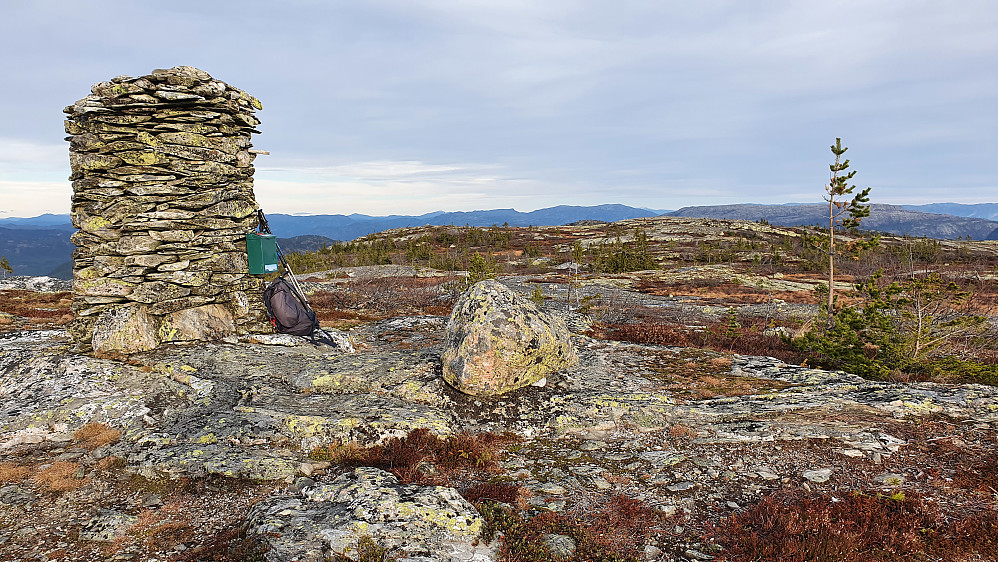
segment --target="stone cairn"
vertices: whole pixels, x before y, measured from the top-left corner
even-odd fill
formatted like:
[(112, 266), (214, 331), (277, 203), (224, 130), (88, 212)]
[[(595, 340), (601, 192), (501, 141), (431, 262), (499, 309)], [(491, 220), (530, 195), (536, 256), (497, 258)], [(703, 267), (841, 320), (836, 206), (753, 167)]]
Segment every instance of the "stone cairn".
[(260, 121), (252, 114), (263, 107), (257, 99), (195, 68), (181, 66), (137, 78), (121, 76), (93, 85), (92, 94), (65, 109), (73, 181), (72, 220), (78, 231), (74, 235), (74, 320), (69, 330), (79, 348), (102, 353), (128, 353), (151, 349), (163, 342), (222, 339), (250, 332), (269, 331), (261, 298), (261, 279), (248, 274), (245, 234), (259, 225), (252, 177), (254, 173), (251, 137)]

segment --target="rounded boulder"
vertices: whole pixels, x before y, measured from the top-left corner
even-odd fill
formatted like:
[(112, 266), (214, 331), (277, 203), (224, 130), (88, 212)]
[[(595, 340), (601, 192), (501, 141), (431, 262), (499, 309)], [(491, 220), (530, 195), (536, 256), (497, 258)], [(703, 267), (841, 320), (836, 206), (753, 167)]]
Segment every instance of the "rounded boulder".
[(555, 372), (574, 365), (578, 359), (570, 339), (571, 335), (564, 321), (543, 311), (534, 303), (495, 280), (485, 280), (474, 285), (459, 298), (447, 324), (444, 350), (441, 356), (444, 380), (460, 392), (481, 397), (497, 396), (536, 382)]

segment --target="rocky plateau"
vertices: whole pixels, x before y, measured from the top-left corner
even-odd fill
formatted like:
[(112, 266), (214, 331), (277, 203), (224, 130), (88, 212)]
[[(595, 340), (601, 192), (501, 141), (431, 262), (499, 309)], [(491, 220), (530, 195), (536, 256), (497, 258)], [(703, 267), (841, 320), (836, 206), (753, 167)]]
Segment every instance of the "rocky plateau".
[[(725, 550), (707, 531), (715, 524), (780, 489), (848, 494), (858, 490), (921, 491), (954, 508), (996, 501), (955, 485), (947, 454), (985, 458), (994, 447), (998, 422), (998, 389), (986, 386), (868, 381), (853, 375), (788, 364), (772, 358), (597, 339), (585, 335), (586, 319), (566, 311), (558, 285), (541, 285), (549, 298), (544, 309), (569, 325), (578, 362), (534, 384), (491, 399), (471, 396), (453, 390), (442, 378), (441, 358), (446, 316), (401, 316), (361, 325), (347, 331), (356, 353), (290, 336), (249, 335), (223, 342), (172, 343), (124, 358), (99, 358), (74, 352), (64, 329), (26, 330), (0, 334), (0, 558), (9, 560), (195, 560), (209, 542), (236, 527), (256, 541), (265, 560), (332, 560), (338, 555), (354, 556), (368, 537), (402, 560), (502, 560), (501, 539), (481, 540), (483, 521), (477, 510), (452, 487), (405, 484), (379, 469), (342, 467), (309, 454), (320, 447), (351, 442), (370, 446), (424, 427), (436, 435), (489, 432), (517, 436), (503, 451), (497, 480), (522, 484), (525, 511), (567, 513), (594, 509), (619, 495), (639, 500), (662, 514), (665, 522), (640, 553), (647, 560), (724, 560)], [(121, 433), (116, 439), (89, 444), (79, 430), (97, 423)], [(627, 291), (618, 285), (598, 287), (620, 291), (651, 306), (662, 306), (670, 299)], [(64, 488), (47, 487), (38, 475), (67, 467)], [(525, 295), (533, 286), (516, 277), (502, 281)], [(549, 546), (555, 553), (560, 535), (551, 535)]]

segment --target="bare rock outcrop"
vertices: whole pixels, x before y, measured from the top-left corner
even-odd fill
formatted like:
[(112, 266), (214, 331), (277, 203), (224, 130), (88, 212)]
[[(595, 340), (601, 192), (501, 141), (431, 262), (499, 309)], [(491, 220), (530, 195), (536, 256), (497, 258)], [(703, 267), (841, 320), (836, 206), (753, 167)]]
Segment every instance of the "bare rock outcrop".
[(489, 562), (496, 560), (495, 551), (478, 541), (485, 522), (475, 508), (454, 489), (440, 486), (403, 485), (394, 475), (375, 468), (360, 467), (329, 482), (306, 487), (300, 496), (280, 496), (267, 499), (254, 506), (249, 516), (249, 529), (267, 543), (267, 561), (319, 561), (329, 559), (327, 553), (356, 557), (356, 547), (365, 537), (407, 560), (417, 560)]
[(479, 396), (496, 396), (532, 384), (559, 370), (572, 366), (577, 360), (568, 328), (563, 320), (545, 313), (533, 303), (495, 280), (485, 280), (474, 285), (457, 302), (446, 327), (446, 342), (442, 357), (444, 379), (456, 389), (467, 394)]
[(260, 121), (252, 114), (263, 106), (255, 98), (192, 67), (181, 66), (137, 78), (122, 76), (94, 85), (91, 94), (65, 109), (73, 185), (72, 222), (79, 231), (74, 234), (74, 321), (70, 330), (78, 347), (99, 352), (126, 353), (148, 350), (165, 341), (210, 340), (265, 329), (263, 305), (255, 295), (260, 289), (260, 280), (248, 274), (244, 234), (257, 227), (257, 204), (254, 197), (251, 135)]
[[(991, 450), (998, 421), (998, 389), (983, 386), (867, 381), (851, 375), (785, 364), (776, 359), (574, 337), (578, 363), (550, 376), (544, 388), (524, 388), (487, 401), (455, 391), (440, 379), (440, 344), (411, 348), (418, 334), (440, 339), (442, 318), (391, 318), (350, 332), (362, 344), (355, 354), (331, 353), (329, 347), (215, 343), (160, 347), (122, 361), (73, 353), (64, 331), (22, 332), (0, 335), (0, 453), (15, 459), (35, 448), (48, 459), (70, 453), (75, 431), (88, 422), (103, 422), (121, 431), (121, 439), (77, 456), (85, 475), (97, 474), (100, 459), (117, 457), (121, 473), (156, 479), (212, 475), (291, 483), (307, 475), (313, 483), (284, 489), (262, 500), (250, 518), (253, 530), (268, 543), (271, 560), (322, 559), (344, 544), (357, 545), (362, 529), (381, 546), (421, 544), (405, 552), (413, 560), (473, 559), (488, 552), (468, 550), (476, 521), (448, 489), (402, 485), (375, 469), (343, 473), (314, 461), (308, 452), (318, 445), (354, 441), (368, 445), (424, 427), (441, 436), (458, 432), (513, 432), (525, 441), (507, 452), (500, 465), (530, 492), (526, 502), (537, 510), (567, 511), (612, 494), (626, 494), (668, 515), (682, 513), (696, 521), (720, 510), (737, 510), (782, 487), (798, 485), (824, 491), (865, 489), (906, 478), (922, 490), (944, 490), (928, 473), (945, 466), (920, 432), (927, 426), (946, 438), (944, 447), (965, 447), (975, 455)], [(69, 496), (31, 495), (28, 484), (0, 489), (0, 512), (18, 510), (3, 547), (23, 559), (36, 550), (33, 519), (45, 504), (60, 510), (59, 529), (87, 530), (101, 520)], [(421, 513), (448, 523), (438, 527), (411, 519)], [(710, 393), (696, 395), (693, 383), (709, 384)], [(101, 480), (78, 479), (85, 488), (99, 485)], [(108, 501), (98, 507), (118, 510), (120, 504)], [(412, 534), (421, 527), (430, 540)]]

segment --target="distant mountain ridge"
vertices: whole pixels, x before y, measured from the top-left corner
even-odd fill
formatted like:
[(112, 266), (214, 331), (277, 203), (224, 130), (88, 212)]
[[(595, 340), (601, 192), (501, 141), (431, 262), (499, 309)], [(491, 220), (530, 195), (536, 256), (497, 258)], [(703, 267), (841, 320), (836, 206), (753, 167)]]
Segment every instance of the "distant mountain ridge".
[(915, 205), (903, 205), (905, 209), (931, 213), (946, 214), (961, 217), (981, 218), (994, 221), (998, 221), (998, 203), (963, 204), (953, 203), (931, 203), (933, 204)]
[(373, 233), (395, 228), (432, 225), (487, 226), (507, 224), (511, 226), (545, 226), (560, 225), (583, 220), (600, 220), (608, 222), (659, 215), (659, 211), (631, 207), (618, 204), (608, 204), (595, 206), (574, 206), (564, 205), (527, 212), (521, 212), (511, 209), (480, 210), (467, 212), (436, 212), (415, 216), (394, 215), (388, 216), (373, 216), (357, 214), (345, 215), (305, 215), (267, 214), (268, 221), (274, 233), (285, 238), (310, 234), (341, 240), (350, 240)]
[[(582, 220), (599, 220), (608, 222), (659, 215), (659, 211), (637, 208), (616, 204), (593, 206), (558, 206), (524, 213), (511, 209), (486, 210), (466, 212), (434, 212), (416, 216), (394, 215), (389, 216), (349, 215), (291, 215), (275, 213), (267, 215), (271, 230), (282, 239), (281, 245), (288, 251), (306, 251), (318, 248), (335, 240), (348, 240), (394, 228), (431, 225), (486, 226), (508, 224), (512, 226), (545, 226), (565, 224)], [(56, 215), (46, 214), (38, 217), (0, 219), (0, 256), (6, 256), (18, 275), (48, 275), (66, 278), (71, 277), (71, 267), (67, 267), (73, 248), (69, 238), (73, 231), (69, 215)]]
[[(16, 275), (46, 275), (63, 278), (68, 278), (72, 276), (71, 257), (74, 246), (69, 240), (73, 231), (72, 226), (68, 228), (48, 228), (30, 225), (21, 227), (9, 228), (0, 223), (0, 255), (7, 258)], [(71, 264), (67, 271), (64, 267), (67, 263)]]
[[(967, 237), (977, 240), (998, 240), (998, 222), (985, 219), (923, 212), (895, 205), (872, 204), (870, 216), (862, 220), (862, 229), (901, 235), (924, 236), (931, 238), (952, 239)], [(669, 216), (758, 221), (763, 219), (772, 224), (784, 226), (811, 225), (828, 226), (828, 204), (779, 205), (737, 204), (729, 205), (687, 207), (665, 214)]]
[[(458, 212), (434, 212), (416, 216), (396, 215), (384, 216), (352, 215), (292, 215), (275, 213), (267, 216), (271, 227), (287, 251), (307, 251), (337, 240), (348, 240), (394, 228), (431, 225), (486, 226), (507, 224), (511, 226), (553, 226), (588, 220), (612, 222), (626, 219), (656, 216), (662, 212), (616, 204), (593, 206), (576, 206), (564, 205), (527, 212), (505, 209)], [(998, 215), (998, 203), (966, 205), (951, 202), (917, 206), (873, 205), (871, 216), (863, 221), (864, 228), (896, 234), (951, 239), (968, 236), (977, 240), (998, 239), (998, 222), (975, 216), (987, 217)], [(69, 238), (73, 231), (69, 215), (46, 214), (37, 217), (0, 219), (0, 256), (6, 256), (18, 275), (48, 275), (61, 278), (70, 278), (72, 245)], [(667, 216), (752, 220), (764, 219), (773, 224), (792, 226), (798, 225), (827, 224), (827, 206), (819, 204), (797, 204), (775, 205), (742, 204), (732, 205), (690, 207), (663, 213)], [(950, 210), (952, 215), (924, 212), (929, 209)]]

